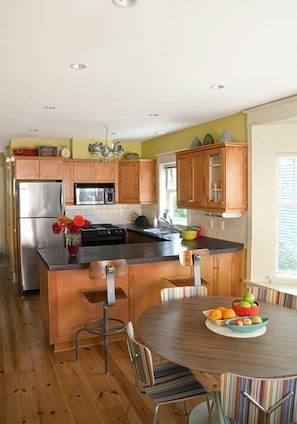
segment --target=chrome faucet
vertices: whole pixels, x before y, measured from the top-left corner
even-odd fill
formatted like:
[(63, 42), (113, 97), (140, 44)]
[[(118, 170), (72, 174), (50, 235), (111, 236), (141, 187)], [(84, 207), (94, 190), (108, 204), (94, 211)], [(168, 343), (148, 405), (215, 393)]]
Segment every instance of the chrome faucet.
[(164, 212), (163, 217), (158, 217), (159, 222), (160, 222), (167, 225), (171, 230), (171, 231), (175, 232), (179, 232), (180, 230), (173, 222), (171, 218), (165, 213)]

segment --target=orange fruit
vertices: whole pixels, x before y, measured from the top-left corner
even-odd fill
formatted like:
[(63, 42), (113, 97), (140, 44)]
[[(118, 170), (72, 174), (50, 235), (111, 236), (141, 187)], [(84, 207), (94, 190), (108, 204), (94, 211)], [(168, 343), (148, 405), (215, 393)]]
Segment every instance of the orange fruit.
[(214, 309), (210, 311), (209, 314), (210, 317), (216, 320), (218, 320), (222, 319), (222, 311), (219, 309)]
[(226, 308), (222, 306), (219, 306), (214, 309), (218, 309), (222, 311), (223, 312)]
[(236, 316), (236, 314), (234, 310), (230, 308), (225, 309), (222, 313), (223, 320), (224, 319), (228, 319), (235, 318)]

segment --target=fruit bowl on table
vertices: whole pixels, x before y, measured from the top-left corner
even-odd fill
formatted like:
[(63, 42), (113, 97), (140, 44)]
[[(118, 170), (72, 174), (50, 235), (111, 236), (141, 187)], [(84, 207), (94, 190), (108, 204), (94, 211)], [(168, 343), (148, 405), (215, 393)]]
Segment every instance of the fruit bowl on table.
[(248, 319), (250, 320), (255, 319), (255, 316), (251, 316), (240, 317), (231, 319), (226, 321), (226, 326), (233, 331), (241, 333), (247, 333), (254, 332), (262, 328), (268, 324), (269, 320), (269, 318), (265, 317), (260, 317), (262, 321), (262, 322), (258, 323), (254, 323), (246, 325), (240, 325), (234, 324), (237, 322), (245, 320), (243, 319)]
[(225, 325), (228, 320), (229, 319), (214, 319), (214, 318), (210, 316), (210, 312), (214, 310), (213, 309), (209, 309), (211, 310), (206, 310), (201, 312), (205, 315), (205, 317), (208, 319), (213, 323), (219, 326), (221, 326)]
[(251, 306), (247, 307), (235, 304), (240, 302), (240, 299), (235, 299), (232, 303), (232, 308), (238, 316), (258, 316), (259, 314), (260, 306), (259, 302), (255, 301), (254, 304), (256, 306)]

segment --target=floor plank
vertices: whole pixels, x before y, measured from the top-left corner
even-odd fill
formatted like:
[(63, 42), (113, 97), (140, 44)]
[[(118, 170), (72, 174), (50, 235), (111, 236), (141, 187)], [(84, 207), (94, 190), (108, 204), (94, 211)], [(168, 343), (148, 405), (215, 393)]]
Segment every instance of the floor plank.
[[(122, 422), (134, 384), (134, 379), (125, 340), (110, 343), (110, 374), (104, 375), (104, 358), (102, 345), (82, 348), (80, 361), (75, 361), (75, 351), (54, 352), (48, 344), (39, 312), (39, 294), (19, 296), (16, 285), (12, 281), (9, 265), (0, 263), (0, 270), (0, 424), (114, 424)], [(154, 408), (151, 401), (137, 393), (132, 404), (126, 424), (151, 424)], [(175, 410), (174, 405), (160, 407), (158, 424), (186, 424), (189, 420), (182, 408)], [(189, 409), (198, 404), (196, 400), (189, 403)], [(156, 355), (155, 360), (159, 360)]]

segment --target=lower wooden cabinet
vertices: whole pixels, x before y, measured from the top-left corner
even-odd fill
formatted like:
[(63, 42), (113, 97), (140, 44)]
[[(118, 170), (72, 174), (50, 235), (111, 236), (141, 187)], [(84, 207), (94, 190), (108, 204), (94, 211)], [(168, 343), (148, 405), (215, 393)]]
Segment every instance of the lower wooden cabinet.
[(206, 281), (209, 295), (222, 296), (234, 296), (236, 297), (240, 295), (241, 285), (240, 286), (242, 263), (242, 251), (215, 255), (210, 255), (208, 261), (201, 266), (201, 278)]
[[(89, 279), (88, 269), (80, 269), (49, 271), (40, 259), (39, 265), (41, 314), (47, 333), (49, 343), (57, 350), (73, 348), (75, 332), (89, 319), (100, 316), (102, 309), (101, 305), (89, 303), (83, 295), (80, 289), (93, 288), (106, 285), (106, 280), (95, 281)], [(169, 260), (171, 261), (150, 262), (128, 265), (128, 275), (116, 279), (116, 284), (122, 287), (127, 295), (127, 299), (117, 301), (116, 306), (112, 308), (112, 316), (126, 321), (131, 320), (135, 323), (141, 314), (148, 308), (161, 302), (160, 293), (161, 288), (173, 286), (166, 278), (173, 275), (179, 277), (186, 276), (190, 277), (193, 267), (187, 267), (181, 266), (178, 260)], [(242, 251), (233, 253), (210, 255), (210, 260), (201, 267), (201, 277), (207, 281), (208, 295), (229, 296), (240, 296), (240, 286)], [(94, 338), (87, 333), (81, 336), (81, 344), (102, 342), (102, 339)], [(121, 335), (116, 335), (115, 337), (124, 337)]]

